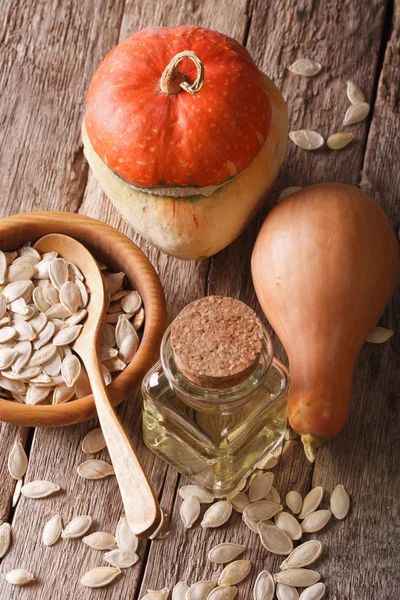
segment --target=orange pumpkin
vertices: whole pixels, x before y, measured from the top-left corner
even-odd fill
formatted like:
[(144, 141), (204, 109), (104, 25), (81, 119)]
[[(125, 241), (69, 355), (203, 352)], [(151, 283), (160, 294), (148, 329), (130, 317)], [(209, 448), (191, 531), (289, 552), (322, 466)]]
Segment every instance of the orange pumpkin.
[(140, 31), (116, 46), (106, 57), (92, 80), (87, 97), (88, 107), (85, 123), (89, 139), (96, 153), (112, 170), (129, 183), (145, 188), (171, 186), (207, 187), (220, 184), (239, 174), (256, 157), (268, 134), (271, 118), (270, 100), (262, 80), (262, 76), (245, 48), (236, 41), (217, 32), (199, 27), (166, 27)]

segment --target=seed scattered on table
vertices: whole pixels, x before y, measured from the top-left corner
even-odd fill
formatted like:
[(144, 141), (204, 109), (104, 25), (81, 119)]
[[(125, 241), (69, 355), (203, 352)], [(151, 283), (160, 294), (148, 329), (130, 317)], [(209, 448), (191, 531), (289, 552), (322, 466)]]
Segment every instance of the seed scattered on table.
[(92, 524), (92, 517), (85, 515), (80, 515), (75, 517), (70, 521), (62, 532), (61, 537), (65, 539), (72, 538), (72, 539), (82, 537), (88, 531)]
[(183, 501), (180, 508), (180, 515), (184, 525), (187, 529), (191, 528), (198, 518), (200, 514), (200, 503), (197, 497), (193, 496), (187, 496)]
[(6, 580), (11, 584), (17, 586), (22, 586), (30, 583), (35, 580), (34, 575), (25, 569), (20, 568), (16, 568), (6, 573)]
[(322, 68), (321, 64), (313, 60), (305, 58), (300, 58), (293, 63), (289, 66), (289, 70), (293, 73), (301, 76), (312, 77), (316, 75), (320, 72)]
[(238, 544), (225, 542), (215, 546), (209, 551), (208, 555), (208, 559), (212, 562), (217, 564), (221, 564), (229, 562), (235, 559), (242, 553), (246, 550), (246, 546)]
[(98, 480), (115, 474), (114, 469), (112, 465), (102, 460), (93, 459), (84, 462), (78, 466), (77, 471), (80, 476), (87, 479)]
[(315, 131), (309, 130), (299, 130), (297, 131), (291, 131), (289, 134), (289, 138), (298, 146), (303, 149), (311, 151), (321, 148), (325, 144), (324, 139), (321, 134)]
[(0, 559), (4, 557), (7, 552), (9, 548), (11, 540), (11, 526), (9, 523), (5, 522), (0, 527)]
[(219, 527), (225, 524), (229, 519), (231, 515), (232, 511), (232, 505), (227, 501), (222, 500), (210, 506), (205, 513), (201, 525), (204, 528), (214, 528)]
[(116, 544), (116, 540), (115, 536), (107, 532), (95, 532), (88, 536), (83, 537), (82, 542), (94, 549), (99, 550), (107, 550), (112, 548)]
[(82, 585), (91, 588), (98, 588), (103, 587), (109, 584), (121, 574), (121, 571), (118, 567), (99, 567), (92, 569), (84, 574), (80, 581)]
[(119, 520), (117, 525), (116, 532), (115, 536), (118, 547), (122, 550), (127, 550), (135, 553), (138, 547), (139, 540), (130, 528), (125, 515), (122, 515)]
[(227, 585), (231, 586), (236, 584), (240, 582), (245, 579), (252, 569), (252, 565), (251, 561), (247, 560), (236, 560), (225, 567), (221, 573), (218, 579), (218, 585)]
[(39, 499), (47, 497), (59, 491), (60, 487), (59, 485), (49, 481), (43, 480), (38, 480), (27, 483), (21, 489), (22, 495), (28, 498)]
[(336, 519), (340, 520), (344, 519), (347, 515), (350, 507), (350, 499), (343, 485), (338, 485), (333, 492), (331, 496), (330, 503), (331, 510)]
[(273, 600), (275, 591), (275, 583), (274, 579), (272, 575), (269, 571), (264, 570), (258, 574), (253, 590), (254, 600)]
[(323, 489), (321, 486), (317, 486), (310, 491), (306, 496), (303, 501), (302, 509), (299, 515), (299, 519), (304, 519), (307, 515), (313, 512), (317, 509), (321, 502), (323, 497)]
[(26, 472), (28, 465), (28, 458), (26, 454), (25, 450), (20, 439), (17, 439), (14, 443), (9, 455), (8, 460), (8, 469), (10, 474), (13, 479), (18, 480), (22, 479)]
[(42, 535), (42, 539), (43, 543), (47, 546), (51, 546), (57, 542), (61, 535), (62, 531), (62, 521), (60, 515), (56, 514), (48, 521), (44, 527)]

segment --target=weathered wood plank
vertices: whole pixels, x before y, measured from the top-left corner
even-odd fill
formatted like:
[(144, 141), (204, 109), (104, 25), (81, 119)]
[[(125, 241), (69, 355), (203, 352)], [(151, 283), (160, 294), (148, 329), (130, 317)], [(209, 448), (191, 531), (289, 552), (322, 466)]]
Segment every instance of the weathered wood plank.
[[(320, 537), (328, 543), (329, 577), (332, 598), (362, 598), (368, 600), (379, 597), (383, 600), (388, 600), (398, 593), (400, 582), (398, 566), (400, 557), (396, 528), (399, 517), (399, 500), (400, 478), (398, 470), (400, 455), (398, 442), (400, 371), (399, 366), (400, 344), (398, 333), (400, 294), (398, 289), (381, 321), (382, 325), (395, 329), (395, 334), (387, 344), (377, 346), (367, 343), (362, 351), (355, 373), (352, 407), (349, 420), (342, 434), (329, 445), (322, 449), (317, 457), (313, 483), (322, 485), (330, 492), (338, 482), (343, 483), (352, 497), (352, 513), (346, 522), (337, 523)], [(400, 224), (400, 174), (398, 169), (400, 116), (399, 88), (400, 82), (400, 1), (395, 3), (392, 34), (386, 49), (361, 177), (361, 187), (379, 202), (397, 232)], [(368, 564), (374, 568), (364, 568)]]

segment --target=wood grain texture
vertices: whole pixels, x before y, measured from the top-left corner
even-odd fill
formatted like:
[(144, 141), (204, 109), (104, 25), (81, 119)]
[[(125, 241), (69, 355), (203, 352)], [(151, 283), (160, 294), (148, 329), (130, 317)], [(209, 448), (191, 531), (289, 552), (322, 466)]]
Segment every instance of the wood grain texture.
[[(346, 521), (334, 523), (326, 533), (322, 531), (321, 540), (326, 542), (331, 594), (329, 598), (339, 599), (346, 598), (371, 600), (377, 598), (388, 600), (397, 595), (400, 587), (400, 576), (398, 568), (400, 556), (396, 527), (400, 517), (399, 492), (400, 487), (398, 429), (400, 421), (399, 395), (400, 385), (400, 340), (398, 330), (400, 318), (400, 294), (398, 289), (379, 323), (395, 330), (395, 335), (384, 345), (365, 344), (358, 361), (354, 379), (352, 407), (349, 420), (342, 434), (321, 450), (317, 458), (313, 480), (313, 485), (321, 485), (330, 493), (338, 482), (343, 484), (352, 497), (352, 512)], [(361, 176), (361, 187), (378, 201), (388, 216), (397, 232), (400, 224), (400, 175), (398, 165), (400, 146), (398, 135), (400, 124), (400, 2), (396, 2), (391, 35), (385, 53)], [(365, 570), (361, 565), (374, 565)]]

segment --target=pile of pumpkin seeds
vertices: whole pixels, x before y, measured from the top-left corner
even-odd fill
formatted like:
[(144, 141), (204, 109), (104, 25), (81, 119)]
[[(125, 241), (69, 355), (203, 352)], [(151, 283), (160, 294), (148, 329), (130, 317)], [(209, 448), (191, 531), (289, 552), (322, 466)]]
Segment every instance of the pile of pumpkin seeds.
[[(48, 252), (42, 255), (33, 247), (26, 245), (13, 252), (0, 252), (0, 397), (32, 405), (39, 404), (59, 404), (91, 394), (91, 390), (87, 374), (78, 356), (71, 350), (71, 346), (80, 334), (87, 311), (90, 293), (85, 284), (84, 277), (77, 267), (58, 256), (56, 252)], [(114, 375), (123, 370), (133, 358), (139, 346), (138, 331), (144, 323), (144, 310), (139, 292), (124, 288), (125, 276), (123, 272), (111, 273), (105, 265), (99, 264), (109, 295), (109, 303), (100, 351), (104, 378), (107, 385), (111, 383)]]
[[(279, 493), (273, 485), (274, 475), (271, 470), (251, 475), (243, 490), (232, 493), (224, 500), (219, 500), (215, 503), (212, 495), (194, 485), (180, 487), (179, 494), (183, 499), (180, 510), (180, 515), (186, 529), (192, 527), (200, 516), (200, 504), (212, 504), (206, 511), (200, 524), (203, 528), (218, 527), (228, 522), (233, 510), (242, 514), (242, 520), (259, 538), (262, 545), (272, 554), (286, 556), (281, 565), (281, 572), (273, 574), (263, 571), (258, 575), (253, 590), (254, 600), (272, 600), (276, 597), (280, 600), (320, 600), (325, 595), (325, 584), (320, 581), (320, 574), (316, 571), (306, 568), (318, 560), (324, 548), (319, 540), (312, 539), (295, 546), (295, 542), (301, 540), (304, 534), (320, 532), (328, 523), (332, 515), (338, 520), (345, 519), (350, 507), (350, 499), (343, 485), (337, 485), (330, 498), (330, 510), (319, 509), (324, 493), (321, 486), (313, 488), (304, 499), (295, 489), (288, 492), (285, 499), (287, 510), (283, 507)], [(216, 582), (212, 581), (198, 582), (189, 587), (185, 582), (180, 582), (175, 586), (172, 596), (172, 600), (233, 600), (237, 593), (236, 585), (245, 579), (252, 569), (251, 561), (242, 559), (236, 560), (247, 548), (243, 545), (227, 542), (212, 547), (208, 554), (208, 559), (215, 564), (227, 564)], [(168, 590), (161, 590), (155, 595), (152, 591), (142, 600), (168, 599)], [(273, 456), (263, 464), (275, 464)], [(204, 594), (197, 593), (200, 585), (204, 586)], [(296, 588), (304, 588), (300, 596)]]
[[(337, 485), (330, 498), (330, 510), (319, 509), (324, 490), (319, 486), (312, 489), (303, 500), (295, 489), (288, 492), (285, 499), (286, 511), (274, 484), (274, 475), (270, 470), (257, 472), (242, 481), (237, 490), (225, 499), (216, 501), (211, 494), (195, 485), (185, 485), (178, 490), (182, 501), (180, 513), (185, 528), (190, 528), (199, 520), (201, 504), (209, 504), (200, 524), (203, 529), (220, 527), (228, 522), (234, 510), (242, 514), (243, 521), (258, 537), (268, 552), (284, 556), (280, 572), (273, 574), (263, 571), (257, 575), (253, 591), (254, 600), (273, 600), (275, 593), (278, 600), (320, 600), (325, 594), (325, 585), (320, 581), (320, 574), (308, 567), (318, 560), (323, 548), (320, 540), (312, 539), (294, 546), (305, 534), (318, 532), (327, 525), (332, 515), (338, 519), (344, 519), (350, 509), (350, 498), (342, 485)], [(100, 531), (88, 533), (92, 525), (92, 517), (88, 515), (76, 515), (64, 528), (61, 515), (55, 513), (42, 529), (42, 543), (53, 547), (60, 539), (79, 538), (87, 546), (104, 552), (103, 559), (109, 565), (96, 567), (82, 575), (80, 582), (86, 587), (97, 588), (106, 586), (137, 562), (138, 539), (131, 531), (124, 515), (120, 517), (115, 533)], [(176, 584), (172, 592), (172, 600), (233, 600), (237, 593), (237, 586), (252, 572), (252, 562), (240, 557), (246, 550), (246, 546), (232, 542), (225, 542), (211, 548), (208, 553), (208, 560), (215, 565), (225, 565), (216, 581), (198, 581), (190, 585), (181, 581)], [(33, 481), (23, 485), (23, 477), (29, 463), (21, 440), (16, 440), (9, 456), (9, 467), (11, 475), (18, 480), (13, 500), (14, 507), (21, 495), (37, 500), (56, 493), (61, 489), (58, 484), (43, 480)], [(88, 479), (101, 479), (114, 474), (112, 465), (103, 460), (92, 458), (78, 466), (78, 474)], [(104, 449), (106, 445), (101, 428), (89, 431), (82, 441), (82, 453), (94, 454)], [(6, 574), (6, 580), (13, 585), (22, 586), (35, 581), (35, 575), (23, 568), (16, 568)], [(0, 527), (0, 559), (6, 554), (11, 542), (11, 525), (4, 522)], [(168, 600), (170, 593), (168, 587), (161, 590), (149, 590), (142, 600)], [(258, 469), (271, 469), (279, 462), (278, 452), (257, 463)], [(165, 517), (152, 538), (163, 537), (166, 522)], [(296, 587), (305, 588), (299, 597)]]
[[(364, 94), (357, 84), (352, 81), (347, 81), (347, 86), (346, 90), (348, 99), (351, 103), (344, 116), (343, 125), (347, 126), (359, 123), (367, 117), (370, 111), (370, 105), (366, 102)], [(296, 145), (305, 150), (316, 150), (324, 146), (325, 142), (324, 138), (319, 132), (306, 129), (291, 131), (288, 136)], [(322, 69), (322, 65), (311, 59), (299, 59), (289, 66), (289, 71), (299, 76), (312, 77), (318, 75)], [(328, 137), (326, 144), (331, 150), (340, 150), (344, 148), (354, 140), (354, 135), (347, 132), (337, 132)]]

